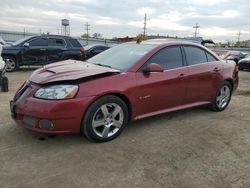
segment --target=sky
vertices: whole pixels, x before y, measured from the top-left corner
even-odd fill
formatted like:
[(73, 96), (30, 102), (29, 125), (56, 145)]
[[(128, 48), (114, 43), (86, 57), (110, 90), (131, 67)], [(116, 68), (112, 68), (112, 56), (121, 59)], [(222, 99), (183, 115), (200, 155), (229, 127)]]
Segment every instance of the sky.
[(85, 25), (87, 21), (90, 25), (90, 34), (97, 33), (101, 33), (104, 38), (135, 36), (143, 32), (144, 13), (147, 13), (147, 35), (153, 35), (176, 36), (183, 37), (195, 35), (193, 26), (197, 23), (200, 27), (198, 30), (198, 36), (212, 39), (216, 41), (237, 41), (239, 32), (241, 33), (240, 38), (242, 40), (250, 39), (250, 23), (249, 19), (250, 15), (250, 0), (154, 0), (77, 0), (1, 0), (0, 5), (0, 30), (22, 31), (35, 32), (49, 32), (56, 35), (61, 28), (61, 19), (65, 18), (70, 20), (71, 36), (79, 36), (85, 32)]

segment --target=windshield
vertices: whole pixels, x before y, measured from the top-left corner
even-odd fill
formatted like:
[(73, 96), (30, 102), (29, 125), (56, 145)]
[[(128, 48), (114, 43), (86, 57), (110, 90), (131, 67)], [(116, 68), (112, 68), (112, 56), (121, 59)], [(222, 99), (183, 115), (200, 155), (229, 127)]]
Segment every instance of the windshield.
[(109, 49), (99, 54), (88, 60), (88, 62), (95, 64), (112, 67), (112, 68), (124, 71), (128, 70), (131, 67), (140, 59), (146, 54), (154, 48), (155, 48), (155, 45), (143, 44), (125, 43), (127, 44), (122, 44)]
[(22, 38), (11, 44), (14, 46), (16, 46), (29, 39), (33, 37), (34, 36), (29, 36)]

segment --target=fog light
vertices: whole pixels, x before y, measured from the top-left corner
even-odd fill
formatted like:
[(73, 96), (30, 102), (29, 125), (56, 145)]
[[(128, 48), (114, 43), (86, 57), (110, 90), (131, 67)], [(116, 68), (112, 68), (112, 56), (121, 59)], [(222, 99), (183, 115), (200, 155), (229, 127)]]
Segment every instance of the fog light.
[(43, 119), (39, 121), (39, 127), (43, 129), (53, 129), (54, 127), (53, 123), (49, 120)]
[(37, 119), (33, 117), (24, 115), (23, 118), (24, 123), (29, 126), (31, 127), (35, 127), (37, 122)]

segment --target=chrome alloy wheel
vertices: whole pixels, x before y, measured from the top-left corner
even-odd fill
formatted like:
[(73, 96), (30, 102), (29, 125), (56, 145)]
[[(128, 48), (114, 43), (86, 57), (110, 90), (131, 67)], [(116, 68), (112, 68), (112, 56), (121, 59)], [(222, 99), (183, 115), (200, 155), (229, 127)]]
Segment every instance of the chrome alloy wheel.
[(123, 125), (124, 117), (124, 113), (122, 109), (118, 104), (114, 103), (107, 103), (98, 108), (93, 117), (92, 122), (92, 128), (96, 135), (103, 138), (107, 138), (111, 137), (117, 133), (122, 126)]
[(6, 65), (6, 71), (9, 72), (13, 71), (16, 67), (16, 64), (14, 60), (12, 59), (5, 59)]
[(216, 100), (217, 105), (219, 109), (222, 109), (226, 107), (230, 99), (230, 95), (231, 95), (230, 89), (228, 85), (225, 85), (221, 87), (217, 95)]

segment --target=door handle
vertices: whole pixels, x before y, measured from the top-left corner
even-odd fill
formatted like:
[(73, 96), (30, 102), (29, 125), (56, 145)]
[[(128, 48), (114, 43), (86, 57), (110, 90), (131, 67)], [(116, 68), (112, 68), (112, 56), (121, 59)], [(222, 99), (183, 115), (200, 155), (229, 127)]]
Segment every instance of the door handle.
[(216, 67), (212, 70), (215, 72), (219, 72), (221, 70), (217, 67)]
[(179, 74), (178, 78), (183, 79), (184, 79), (185, 75), (186, 74), (180, 73), (182, 74)]
[(41, 48), (40, 51), (46, 51), (46, 49)]

